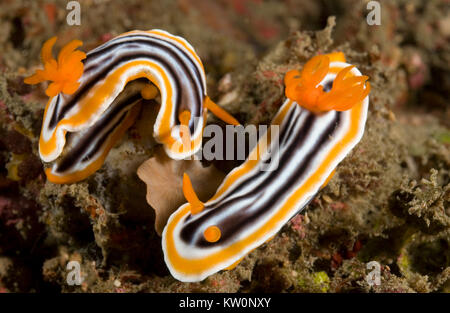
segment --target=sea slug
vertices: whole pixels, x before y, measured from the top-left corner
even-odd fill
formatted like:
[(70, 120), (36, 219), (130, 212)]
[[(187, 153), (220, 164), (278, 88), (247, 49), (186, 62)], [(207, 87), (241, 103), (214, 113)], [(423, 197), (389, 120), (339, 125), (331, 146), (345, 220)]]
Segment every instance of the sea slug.
[[(370, 85), (356, 68), (346, 63), (343, 53), (334, 53), (315, 57), (306, 63), (301, 72), (291, 71), (286, 74), (285, 79), (287, 98), (271, 123), (278, 126), (279, 144), (275, 145), (271, 140), (273, 128), (269, 128), (252, 151), (246, 161), (227, 175), (214, 196), (204, 204), (198, 199), (190, 183), (189, 177), (185, 175), (183, 189), (187, 202), (171, 215), (163, 232), (162, 243), (166, 263), (172, 275), (179, 280), (187, 282), (199, 281), (220, 270), (234, 267), (248, 253), (273, 237), (288, 221), (305, 207), (332, 176), (336, 167), (360, 140), (363, 135), (368, 110)], [(261, 170), (264, 160), (268, 159), (267, 155), (278, 160), (278, 167), (272, 171)]]
[(160, 106), (153, 130), (155, 139), (163, 144), (166, 152), (171, 158), (182, 159), (191, 156), (200, 148), (207, 109), (230, 124), (239, 124), (235, 119), (209, 99), (206, 93), (206, 80), (202, 62), (190, 44), (184, 39), (161, 30), (133, 31), (121, 35), (86, 53), (74, 49), (83, 44), (78, 40), (72, 41), (61, 50), (56, 61), (52, 56), (52, 48), (56, 41), (56, 37), (49, 39), (44, 45), (41, 52), (44, 69), (25, 79), (27, 84), (35, 84), (48, 80), (52, 81), (45, 93), (50, 97), (45, 109), (39, 145), (40, 158), (45, 162), (52, 162), (51, 167), (46, 169), (47, 178), (54, 183), (69, 183), (83, 180), (100, 168), (110, 149), (134, 122), (138, 115), (142, 99), (151, 99), (160, 96)]

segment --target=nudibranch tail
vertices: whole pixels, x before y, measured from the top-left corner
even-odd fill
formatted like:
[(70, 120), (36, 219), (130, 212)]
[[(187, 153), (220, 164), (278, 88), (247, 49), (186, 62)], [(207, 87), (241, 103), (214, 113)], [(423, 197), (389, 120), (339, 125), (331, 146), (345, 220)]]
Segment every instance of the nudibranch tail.
[[(221, 270), (234, 267), (243, 257), (271, 238), (294, 216), (304, 208), (330, 179), (336, 167), (360, 140), (363, 134), (366, 120), (369, 100), (367, 95), (368, 85), (360, 85), (366, 80), (357, 69), (344, 62), (342, 53), (313, 59), (306, 70), (310, 75), (304, 76), (292, 72), (287, 75), (287, 82), (301, 83), (308, 88), (317, 88), (325, 93), (334, 80), (338, 79), (336, 90), (349, 87), (351, 96), (343, 95), (347, 100), (360, 102), (351, 104), (347, 110), (339, 111), (331, 108), (318, 114), (315, 104), (311, 110), (288, 97), (272, 121), (274, 129), (270, 128), (261, 136), (256, 147), (250, 153), (254, 158), (249, 158), (240, 166), (236, 168), (227, 175), (214, 196), (203, 204), (202, 210), (193, 214), (189, 202), (183, 205), (171, 215), (163, 233), (162, 242), (165, 260), (170, 271), (175, 278), (185, 282), (199, 281)], [(267, 170), (267, 160), (277, 160), (279, 165)], [(339, 99), (335, 99), (342, 108), (347, 104)], [(364, 93), (357, 90), (364, 88)], [(342, 73), (339, 79), (337, 73)]]
[[(72, 182), (84, 179), (97, 167), (93, 163), (103, 160), (109, 150), (113, 134), (124, 133), (123, 126), (129, 124), (131, 117), (125, 118), (126, 111), (130, 110), (142, 100), (156, 99), (161, 104), (153, 128), (153, 134), (156, 140), (163, 145), (166, 152), (172, 159), (183, 159), (196, 153), (201, 147), (203, 129), (208, 108), (220, 118), (236, 123), (231, 116), (217, 106), (213, 106), (206, 93), (206, 80), (203, 66), (200, 59), (190, 44), (184, 39), (160, 30), (134, 31), (119, 36), (107, 42), (86, 54), (75, 49), (81, 45), (81, 41), (74, 40), (62, 48), (56, 61), (52, 56), (52, 48), (56, 41), (56, 37), (49, 39), (44, 45), (41, 52), (44, 69), (25, 79), (27, 83), (34, 84), (47, 80), (52, 81), (46, 92), (51, 98), (46, 106), (39, 144), (39, 153), (43, 161), (52, 163), (47, 177), (54, 182)], [(82, 151), (87, 155), (91, 145), (98, 148), (95, 152), (96, 158), (75, 157), (71, 151)], [(112, 127), (104, 137), (100, 138), (105, 132), (97, 125), (106, 125)], [(183, 112), (189, 112), (189, 119), (178, 119)], [(99, 145), (100, 139), (109, 144)], [(121, 127), (121, 132), (114, 132), (117, 127)]]
[(52, 55), (52, 49), (58, 37), (53, 37), (45, 42), (41, 50), (41, 58), (45, 68), (42, 70), (37, 70), (36, 73), (29, 77), (25, 78), (24, 82), (28, 84), (37, 84), (47, 80), (52, 81), (46, 90), (46, 94), (50, 97), (54, 97), (61, 92), (69, 95), (74, 93), (78, 88), (80, 84), (78, 81), (83, 73), (83, 65), (82, 60), (86, 58), (86, 54), (83, 52), (75, 49), (82, 45), (82, 42), (78, 40), (73, 40), (63, 47), (59, 53), (57, 62)]

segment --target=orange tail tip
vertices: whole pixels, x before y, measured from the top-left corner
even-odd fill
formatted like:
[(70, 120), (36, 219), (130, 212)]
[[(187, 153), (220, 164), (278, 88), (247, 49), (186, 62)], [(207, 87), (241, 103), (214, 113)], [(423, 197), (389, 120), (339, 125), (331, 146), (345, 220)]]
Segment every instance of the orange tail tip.
[(83, 63), (80, 61), (86, 58), (86, 54), (83, 52), (75, 49), (82, 45), (82, 42), (78, 40), (74, 40), (70, 42), (62, 48), (58, 56), (58, 60), (55, 60), (52, 55), (52, 49), (58, 37), (53, 37), (45, 42), (41, 50), (41, 59), (44, 66), (44, 70), (37, 70), (35, 74), (25, 78), (24, 82), (27, 84), (37, 84), (44, 81), (52, 81), (46, 90), (46, 94), (50, 97), (55, 96), (61, 92), (68, 94), (73, 94), (79, 87), (79, 79), (83, 73)]
[(348, 74), (354, 66), (349, 66), (341, 70), (337, 75), (329, 92), (324, 92), (322, 86), (317, 86), (325, 77), (329, 70), (330, 58), (326, 55), (319, 55), (314, 57), (306, 63), (302, 71), (292, 70), (287, 73), (284, 80), (286, 85), (285, 96), (299, 103), (303, 107), (313, 112), (318, 113), (331, 110), (342, 111), (350, 109), (355, 105), (363, 100), (370, 93), (370, 85), (367, 81), (369, 76), (348, 77)]
[(189, 176), (185, 173), (184, 172), (183, 179), (183, 184), (182, 188), (184, 196), (189, 203), (191, 207), (191, 214), (195, 214), (199, 213), (203, 210), (204, 206), (204, 205), (199, 199), (194, 190), (191, 182)]

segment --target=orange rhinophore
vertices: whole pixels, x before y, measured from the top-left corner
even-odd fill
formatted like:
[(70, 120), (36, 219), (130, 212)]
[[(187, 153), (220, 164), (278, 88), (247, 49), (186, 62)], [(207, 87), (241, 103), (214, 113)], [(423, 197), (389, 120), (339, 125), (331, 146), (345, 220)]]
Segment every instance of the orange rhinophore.
[(80, 40), (73, 40), (62, 48), (58, 56), (58, 60), (55, 60), (52, 55), (52, 49), (58, 37), (53, 37), (45, 42), (41, 50), (41, 58), (45, 68), (42, 70), (37, 70), (35, 74), (26, 78), (24, 81), (27, 84), (37, 84), (44, 81), (53, 81), (46, 90), (46, 94), (50, 97), (53, 97), (62, 92), (66, 94), (73, 94), (78, 88), (80, 84), (78, 81), (83, 73), (83, 64), (81, 60), (86, 59), (86, 55), (83, 51), (74, 50), (83, 44)]
[(183, 188), (182, 186), (184, 196), (189, 203), (191, 207), (191, 212), (192, 214), (196, 214), (202, 211), (204, 207), (204, 204), (200, 201), (193, 188), (189, 176), (185, 173), (184, 172), (183, 179)]
[(329, 71), (330, 60), (327, 55), (319, 55), (314, 57), (306, 63), (302, 71), (294, 70), (289, 71), (285, 76), (285, 82), (286, 88), (285, 93), (288, 98), (293, 100), (303, 107), (315, 113), (319, 113), (332, 110), (339, 111), (346, 111), (362, 101), (370, 93), (370, 85), (367, 81), (369, 76), (352, 76), (348, 75), (354, 66), (348, 66), (339, 71), (335, 79), (329, 92), (324, 91), (322, 86), (319, 84), (325, 77)]

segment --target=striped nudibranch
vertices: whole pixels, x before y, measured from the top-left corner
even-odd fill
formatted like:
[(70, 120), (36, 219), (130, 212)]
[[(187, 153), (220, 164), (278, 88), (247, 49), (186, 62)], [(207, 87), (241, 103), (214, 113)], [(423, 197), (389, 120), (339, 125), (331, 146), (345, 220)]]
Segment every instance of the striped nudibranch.
[[(262, 136), (246, 161), (228, 174), (214, 196), (205, 203), (200, 202), (192, 188), (189, 178), (185, 174), (183, 191), (188, 202), (172, 214), (163, 232), (162, 243), (166, 263), (172, 275), (179, 280), (187, 282), (199, 281), (220, 270), (233, 268), (248, 253), (273, 237), (287, 222), (307, 205), (332, 176), (336, 167), (360, 140), (364, 132), (369, 100), (370, 85), (357, 69), (346, 63), (342, 52), (314, 57), (306, 63), (301, 73), (297, 71), (288, 72), (285, 77), (287, 99), (272, 121), (272, 125), (278, 125), (278, 141), (275, 146), (272, 136), (272, 127)], [(262, 163), (269, 158), (278, 157), (278, 167), (270, 172), (261, 170)]]
[(161, 30), (133, 31), (121, 35), (86, 53), (74, 49), (81, 45), (81, 41), (75, 40), (63, 47), (56, 60), (52, 58), (52, 47), (56, 40), (55, 36), (45, 43), (40, 54), (45, 67), (24, 80), (29, 84), (35, 84), (47, 80), (53, 81), (45, 92), (50, 97), (45, 110), (39, 145), (39, 151), (42, 161), (54, 163), (45, 170), (49, 180), (55, 183), (68, 183), (82, 180), (100, 168), (109, 151), (117, 141), (134, 122), (139, 112), (139, 107), (142, 99), (152, 99), (160, 95), (160, 106), (153, 130), (155, 139), (164, 145), (165, 150), (171, 158), (180, 159), (191, 156), (200, 148), (207, 109), (228, 123), (237, 124), (239, 123), (206, 96), (206, 80), (202, 62), (190, 44), (184, 39)]

